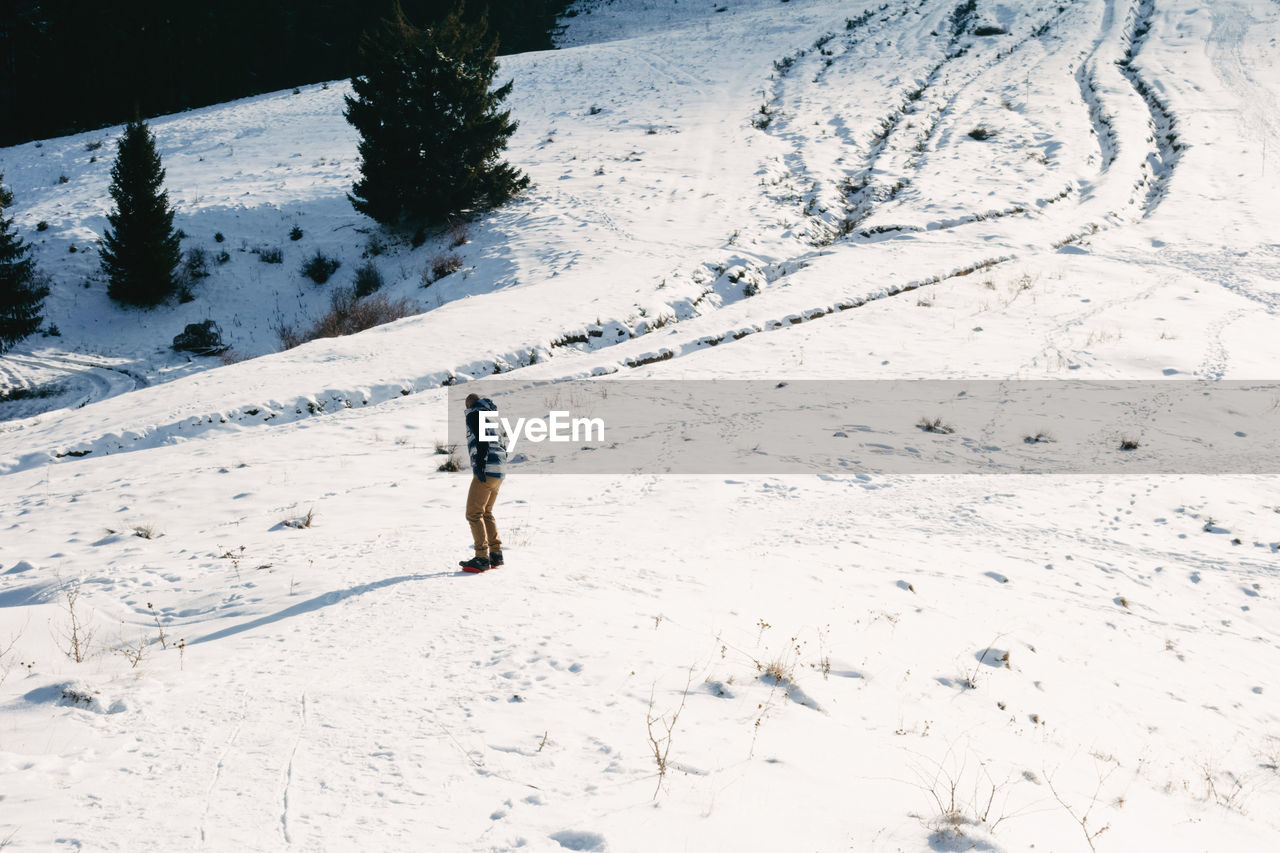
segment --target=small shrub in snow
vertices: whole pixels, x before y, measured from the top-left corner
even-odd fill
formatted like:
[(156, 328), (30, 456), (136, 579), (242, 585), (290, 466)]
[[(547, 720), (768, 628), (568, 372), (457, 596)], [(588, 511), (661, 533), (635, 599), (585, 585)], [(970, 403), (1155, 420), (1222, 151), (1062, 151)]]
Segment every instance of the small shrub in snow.
[(276, 328), (277, 335), (284, 349), (290, 349), (306, 342), (320, 338), (337, 337), (352, 334), (418, 313), (416, 308), (408, 299), (401, 299), (393, 302), (381, 294), (375, 294), (361, 299), (356, 297), (354, 288), (339, 288), (332, 293), (330, 310), (305, 332), (298, 332), (290, 327), (281, 325)]
[(214, 237), (215, 242), (222, 243), (225, 239), (224, 233), (220, 232), (215, 232)]
[(978, 141), (983, 141), (991, 138), (995, 135), (995, 131), (983, 125), (978, 125), (969, 131), (967, 135), (971, 138)]
[(58, 178), (57, 184), (65, 184), (69, 182), (69, 178), (64, 174)]
[(315, 516), (314, 508), (309, 508), (305, 515), (296, 518), (286, 519), (281, 522), (281, 526), (297, 529), (308, 529), (312, 526)]
[(451, 247), (456, 248), (466, 244), (469, 240), (469, 229), (465, 222), (456, 223), (449, 228), (448, 235)]
[(437, 470), (443, 472), (448, 472), (453, 473), (461, 470), (461, 465), (457, 456), (450, 452), (448, 457), (439, 465)]
[(982, 24), (974, 28), (973, 33), (977, 36), (990, 36), (1007, 34), (1007, 30), (1000, 26), (992, 24)]
[(280, 323), (274, 330), (281, 345), (282, 349), (287, 350), (294, 348), (310, 340), (304, 336), (304, 334), (297, 331), (291, 326)]
[(763, 676), (770, 678), (777, 684), (794, 681), (794, 666), (795, 662), (786, 655), (782, 655), (766, 663), (758, 663), (757, 665)]
[(916, 426), (927, 432), (942, 434), (950, 434), (954, 432), (954, 428), (946, 423), (939, 417), (921, 417)]
[(36, 232), (43, 232), (47, 230), (49, 226), (49, 222), (42, 220), (37, 223), (36, 228)]
[(93, 152), (102, 148), (103, 144), (103, 140), (91, 140), (85, 144), (85, 152)]
[(228, 263), (231, 258), (230, 254), (225, 250), (221, 250), (215, 257), (216, 262), (220, 265)]
[(341, 265), (339, 260), (327, 256), (318, 251), (304, 263), (301, 269), (302, 274), (317, 284), (324, 284)]
[[(651, 753), (658, 771), (658, 780), (654, 795), (656, 801), (669, 766), (669, 754), (675, 729), (688, 697), (688, 686), (687, 684), (680, 703), (673, 711), (666, 714), (655, 714), (654, 696), (652, 692), (646, 719), (647, 731)], [(659, 734), (658, 727), (665, 732)]]
[(438, 255), (432, 258), (427, 268), (423, 269), (422, 282), (423, 286), (427, 286), (456, 271), (462, 267), (462, 260), (460, 256), (452, 252)]
[(364, 253), (364, 257), (376, 257), (382, 255), (386, 249), (385, 241), (376, 233), (370, 234), (366, 242)]
[(117, 646), (114, 650), (121, 655), (130, 663), (131, 668), (136, 668), (139, 663), (144, 659), (147, 648), (147, 641), (144, 636), (134, 645)]
[(89, 656), (95, 632), (91, 624), (92, 612), (86, 613), (80, 605), (81, 586), (77, 582), (66, 585), (63, 590), (61, 605), (66, 614), (66, 623), (58, 627), (58, 633), (55, 637), (61, 650), (69, 658), (77, 663), (81, 663)]
[(1140, 442), (1134, 438), (1125, 436), (1121, 438), (1119, 449), (1125, 451), (1130, 451), (1135, 450), (1140, 446)]
[(303, 236), (303, 231), (296, 225), (294, 225), (289, 232), (289, 239), (292, 241), (299, 241)]
[(1049, 433), (1044, 431), (1040, 431), (1033, 434), (1029, 434), (1023, 437), (1024, 442), (1028, 444), (1049, 443), (1054, 442), (1054, 437)]
[(209, 276), (208, 265), (208, 253), (203, 247), (194, 247), (187, 250), (184, 256), (180, 272), (180, 279), (189, 282), (196, 279), (204, 278)]
[(279, 264), (283, 263), (283, 251), (278, 247), (262, 247), (255, 250), (263, 263), (272, 264)]
[(0, 389), (0, 403), (28, 399), (44, 399), (64, 393), (67, 389), (65, 385), (54, 383), (48, 383), (43, 385), (35, 386)]
[(356, 269), (355, 284), (355, 294), (359, 299), (380, 290), (384, 283), (384, 278), (373, 261), (368, 261)]
[(762, 103), (759, 108), (758, 113), (752, 120), (752, 126), (758, 129), (763, 130), (768, 128), (772, 121), (772, 113), (768, 103)]

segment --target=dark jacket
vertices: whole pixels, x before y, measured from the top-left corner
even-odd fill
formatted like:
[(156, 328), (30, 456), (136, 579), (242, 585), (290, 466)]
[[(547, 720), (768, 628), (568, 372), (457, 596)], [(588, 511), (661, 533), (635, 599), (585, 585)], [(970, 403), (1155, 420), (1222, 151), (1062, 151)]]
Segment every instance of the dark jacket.
[(465, 418), (470, 463), (475, 476), (483, 482), (488, 478), (503, 478), (506, 459), (505, 439), (500, 425), (497, 429), (497, 439), (489, 441), (481, 441), (479, 412), (484, 411), (497, 412), (497, 406), (488, 398), (482, 398), (473, 406), (467, 410)]

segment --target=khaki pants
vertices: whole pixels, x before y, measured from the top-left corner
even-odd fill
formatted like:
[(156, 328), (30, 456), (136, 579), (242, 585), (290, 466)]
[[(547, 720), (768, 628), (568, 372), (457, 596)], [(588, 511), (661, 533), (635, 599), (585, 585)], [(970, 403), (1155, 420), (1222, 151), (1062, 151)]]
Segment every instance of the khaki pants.
[(488, 478), (483, 482), (473, 475), (466, 502), (466, 517), (471, 529), (476, 556), (487, 558), (491, 549), (495, 551), (501, 551), (502, 545), (492, 512), (503, 478)]

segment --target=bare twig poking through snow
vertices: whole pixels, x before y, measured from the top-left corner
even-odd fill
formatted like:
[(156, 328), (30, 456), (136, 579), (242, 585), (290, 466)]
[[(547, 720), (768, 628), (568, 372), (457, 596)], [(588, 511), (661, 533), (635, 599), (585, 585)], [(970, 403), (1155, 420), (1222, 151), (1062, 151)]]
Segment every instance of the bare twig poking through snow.
[[(238, 582), (241, 578), (239, 566), (242, 559), (247, 546), (240, 545), (238, 552), (227, 549), (220, 556), (221, 559), (231, 559)], [(218, 546), (220, 550), (222, 546)]]
[(66, 656), (79, 664), (88, 657), (94, 635), (94, 631), (89, 624), (83, 610), (79, 608), (79, 600), (81, 592), (79, 581), (65, 585), (62, 606), (67, 615), (68, 621), (67, 626), (61, 631), (59, 646)]
[(155, 610), (151, 602), (147, 602), (147, 609), (151, 612), (157, 628), (159, 640), (163, 649), (167, 649), (166, 637), (160, 621), (159, 615)]
[(1201, 765), (1205, 787), (1205, 800), (1245, 814), (1243, 803), (1247, 779), (1225, 770), (1220, 771), (1214, 759), (1206, 759)]
[(1046, 781), (1055, 799), (1080, 826), (1090, 850), (1096, 852), (1095, 839), (1110, 828), (1108, 823), (1095, 830), (1090, 828), (1088, 823), (1091, 812), (1098, 801), (1098, 796), (1103, 786), (1113, 771), (1109, 770), (1106, 774), (1100, 774), (1097, 787), (1094, 792), (1088, 806), (1082, 814), (1078, 814), (1062, 797), (1055, 789), (1051, 778), (1046, 774)]
[[(1006, 634), (996, 636), (977, 657), (977, 661), (972, 670), (965, 673), (963, 680), (964, 686), (969, 689), (976, 689), (979, 682), (978, 677), (984, 663), (988, 663), (987, 658), (994, 647)], [(1008, 652), (998, 659), (1008, 668)]]
[[(0, 645), (0, 685), (3, 685), (9, 673), (15, 665), (12, 655), (13, 649), (23, 633), (19, 632), (11, 637), (7, 643), (8, 644)], [(4, 846), (0, 843), (0, 847)]]
[(147, 642), (145, 636), (133, 645), (128, 645), (118, 646), (115, 650), (124, 657), (130, 664), (131, 668), (136, 668), (143, 659), (147, 648)]
[[(686, 703), (692, 678), (692, 669), (682, 694), (679, 706), (669, 714), (655, 715), (654, 710), (655, 700), (652, 688), (648, 710), (646, 715), (647, 733), (651, 751), (658, 770), (658, 779), (653, 797), (656, 801), (669, 766), (669, 754), (675, 728)], [(656, 728), (663, 730), (664, 734), (657, 734)]]
[[(958, 759), (954, 744), (947, 749), (941, 761), (922, 756), (933, 768), (916, 767), (915, 772), (920, 781), (914, 785), (926, 794), (932, 806), (933, 815), (927, 824), (933, 831), (935, 840), (945, 842), (957, 842), (964, 836), (966, 827), (977, 827), (993, 833), (1002, 822), (1012, 816), (1002, 810), (1008, 799), (1007, 792), (997, 801), (997, 797), (1009, 784), (1008, 778), (998, 783), (993, 779), (985, 761), (978, 760), (976, 770), (970, 772), (968, 756)], [(996, 814), (998, 804), (1001, 812)]]

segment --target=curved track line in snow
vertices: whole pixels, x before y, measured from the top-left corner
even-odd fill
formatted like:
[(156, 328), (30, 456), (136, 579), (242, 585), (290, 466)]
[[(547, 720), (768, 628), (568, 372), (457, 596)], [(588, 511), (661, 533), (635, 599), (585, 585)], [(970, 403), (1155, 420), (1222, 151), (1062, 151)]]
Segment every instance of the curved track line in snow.
[[(66, 387), (66, 392), (50, 399), (47, 407), (25, 406), (23, 411), (10, 417), (27, 417), (60, 408), (79, 408), (92, 403), (147, 386), (147, 381), (139, 375), (126, 369), (83, 358), (60, 355), (27, 355), (10, 353), (0, 358), (0, 375), (6, 374), (5, 382), (13, 381), (15, 387), (33, 387), (39, 384), (55, 383)], [(33, 381), (31, 371), (55, 374), (42, 382)]]
[(289, 796), (293, 778), (294, 761), (307, 724), (307, 700), (305, 690), (300, 697), (300, 714), (297, 734), (286, 766), (283, 773), (283, 788), (281, 796), (282, 808), (280, 820), (283, 840), (288, 846), (293, 843), (289, 827)]
[(199, 827), (201, 846), (203, 847), (207, 840), (207, 820), (211, 805), (213, 792), (217, 787), (227, 758), (238, 739), (247, 715), (248, 701), (247, 691), (242, 690), (242, 700), (239, 718), (236, 722), (231, 733), (228, 737), (219, 756), (210, 782), (205, 792), (205, 801), (200, 821)]
[(1265, 161), (1266, 145), (1280, 138), (1280, 102), (1273, 87), (1258, 81), (1251, 72), (1243, 51), (1244, 40), (1251, 24), (1255, 23), (1246, 7), (1237, 2), (1222, 2), (1209, 5), (1209, 10), (1212, 14), (1212, 28), (1209, 36), (1208, 54), (1215, 70), (1230, 90), (1242, 93), (1242, 99), (1248, 106), (1243, 112), (1242, 117), (1248, 130), (1260, 144)]
[(977, 262), (949, 273), (890, 287), (882, 293), (839, 300), (833, 303), (753, 324), (748, 328), (740, 328), (735, 331), (702, 336), (675, 349), (664, 347), (657, 352), (626, 360), (622, 364), (631, 369), (658, 362), (665, 361), (706, 346), (717, 346), (723, 343), (740, 340), (754, 334), (773, 331), (861, 307), (923, 288), (932, 286), (1013, 260), (1016, 256), (1002, 256)]
[[(913, 175), (921, 171), (928, 144), (938, 126), (952, 114), (960, 98), (970, 87), (1041, 37), (1064, 15), (1068, 7), (1063, 5), (1041, 25), (972, 68), (955, 68), (956, 62), (970, 54), (970, 47), (959, 47), (963, 33), (953, 34), (947, 42), (943, 58), (932, 67), (921, 84), (907, 86), (897, 107), (881, 120), (880, 127), (861, 169), (847, 178), (844, 191), (846, 210), (839, 234), (845, 236), (858, 231), (858, 225), (875, 213), (877, 208), (894, 201), (900, 191), (911, 184)], [(903, 151), (913, 149), (920, 153), (906, 161), (913, 174), (896, 174), (879, 168), (883, 155), (892, 149)], [(953, 217), (940, 227), (951, 228), (1002, 216), (1022, 213), (1026, 209), (1014, 207), (1003, 211), (974, 211), (959, 217)], [(903, 122), (904, 118), (928, 112), (933, 112), (926, 123)], [(949, 81), (953, 73), (960, 75), (958, 82), (950, 85), (950, 92), (940, 92), (940, 79)], [(882, 226), (870, 232), (858, 232), (864, 237), (882, 230), (908, 230), (891, 226)], [(914, 131), (909, 139), (899, 143), (905, 127)], [(1061, 199), (1061, 195), (1054, 198), (1037, 200), (1037, 207)]]
[(1075, 74), (1082, 98), (1087, 107), (1098, 143), (1101, 162), (1100, 172), (1105, 173), (1116, 159), (1118, 151), (1118, 142), (1112, 116), (1105, 109), (1097, 94), (1097, 55), (1105, 44), (1107, 35), (1113, 25), (1115, 0), (1105, 0), (1104, 14), (1099, 29), (1099, 34), (1089, 54), (1076, 70)]
[(1131, 10), (1125, 36), (1125, 56), (1116, 62), (1120, 71), (1147, 105), (1155, 149), (1147, 161), (1151, 174), (1148, 180), (1142, 208), (1144, 218), (1150, 215), (1164, 198), (1168, 184), (1176, 168), (1182, 146), (1178, 139), (1177, 121), (1174, 114), (1145, 79), (1134, 63), (1146, 42), (1151, 30), (1155, 8), (1155, 0), (1140, 0)]

